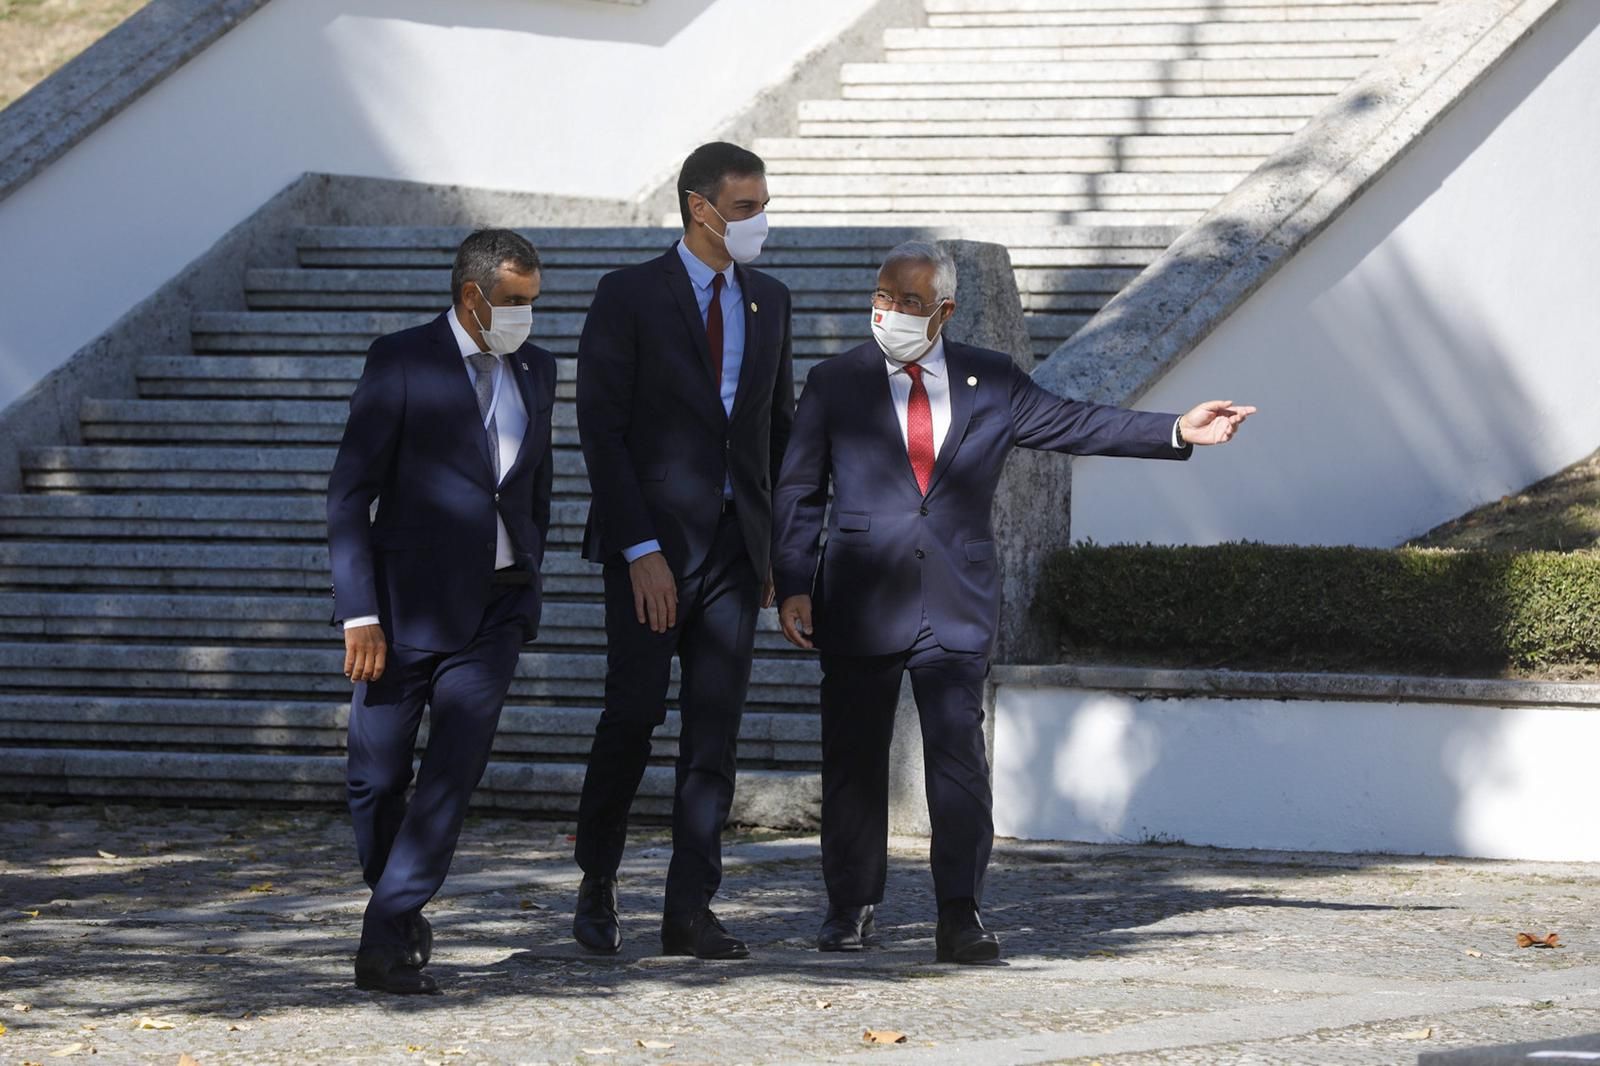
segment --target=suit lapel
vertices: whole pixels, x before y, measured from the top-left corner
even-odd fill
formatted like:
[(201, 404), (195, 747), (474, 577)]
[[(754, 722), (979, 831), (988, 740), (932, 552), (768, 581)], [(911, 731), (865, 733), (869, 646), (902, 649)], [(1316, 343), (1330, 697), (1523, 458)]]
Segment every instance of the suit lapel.
[(752, 367), (762, 350), (758, 331), (762, 320), (758, 309), (759, 303), (755, 297), (750, 273), (742, 267), (735, 265), (735, 274), (740, 286), (744, 327), (744, 344), (739, 377), (730, 419), (738, 415), (747, 401), (748, 385), (754, 378)]
[(468, 425), (477, 427), (472, 435), (479, 453), (492, 482), (494, 467), (482, 416), (479, 409), (470, 366), (463, 358), (453, 330), (446, 316), (455, 313), (452, 308), (435, 321), (435, 338), (447, 381), (455, 381), (447, 388), (452, 403), (461, 410), (461, 416)]
[(889, 381), (889, 372), (883, 355), (875, 342), (869, 342), (870, 350), (864, 351), (860, 383), (860, 395), (870, 398), (871, 423), (880, 439), (883, 452), (888, 456), (890, 465), (919, 498), (922, 494), (911, 465), (905, 438), (901, 429)]
[(697, 298), (693, 286), (675, 245), (662, 259), (667, 278), (668, 287), (683, 317), (698, 354), (698, 362), (705, 379), (712, 385), (712, 395), (720, 411), (720, 382), (715, 382), (704, 320), (701, 315)]
[(973, 412), (975, 389), (967, 384), (968, 373), (963, 352), (950, 342), (945, 341), (945, 364), (951, 411), (951, 421), (936, 460), (929, 484), (929, 492), (932, 492), (951, 463), (962, 442)]
[(520, 349), (504, 357), (505, 371), (511, 374), (524, 403), (527, 425), (517, 454), (510, 468), (506, 471), (503, 480), (507, 480), (528, 457), (530, 444), (534, 436), (534, 422), (539, 406), (536, 401), (535, 389), (524, 351)]

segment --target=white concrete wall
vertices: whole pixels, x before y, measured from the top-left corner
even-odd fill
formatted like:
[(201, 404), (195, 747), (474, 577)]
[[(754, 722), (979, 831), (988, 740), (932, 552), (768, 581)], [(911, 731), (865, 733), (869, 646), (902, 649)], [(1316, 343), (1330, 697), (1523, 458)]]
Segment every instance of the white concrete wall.
[(1124, 692), (1004, 685), (997, 692), (994, 752), (996, 833), (1017, 838), (1109, 842), (1163, 840), (1224, 847), (1405, 853), (1544, 860), (1600, 861), (1600, 820), (1594, 819), (1594, 752), (1600, 749), (1600, 712), (1569, 709), (1337, 702), (1313, 700), (1134, 699)]
[(1571, 464), (1600, 446), (1600, 171), (1595, 101), (1600, 95), (1600, 2), (1572, 0), (1560, 8), (1321, 236), (1283, 268), (1137, 404), (1146, 409), (1180, 410), (1207, 398), (1256, 403), (1263, 411), (1230, 448), (1205, 451), (1184, 465), (1104, 459), (1078, 460), (1073, 468), (1072, 533), (1076, 540), (1202, 544), (1241, 539), (1283, 543), (1392, 545)]
[(603, 198), (634, 198), (671, 174), (688, 151), (867, 11), (873, 0), (652, 0), (638, 7), (581, 0), (274, 0), (0, 204), (0, 409), (108, 326), (299, 174), (312, 171)]

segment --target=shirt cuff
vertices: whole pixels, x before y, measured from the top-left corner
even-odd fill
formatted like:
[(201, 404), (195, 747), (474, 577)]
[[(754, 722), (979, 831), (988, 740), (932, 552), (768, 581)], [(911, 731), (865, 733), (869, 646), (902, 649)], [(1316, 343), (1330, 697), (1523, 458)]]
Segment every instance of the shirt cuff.
[(622, 555), (626, 563), (631, 563), (649, 554), (662, 551), (658, 540), (649, 540), (623, 549)]
[(342, 624), (345, 630), (371, 625), (376, 625), (381, 622), (378, 616), (360, 616), (353, 618), (344, 620)]
[(1172, 447), (1177, 450), (1182, 450), (1190, 446), (1189, 442), (1183, 440), (1180, 435), (1181, 415), (1174, 420), (1171, 439)]

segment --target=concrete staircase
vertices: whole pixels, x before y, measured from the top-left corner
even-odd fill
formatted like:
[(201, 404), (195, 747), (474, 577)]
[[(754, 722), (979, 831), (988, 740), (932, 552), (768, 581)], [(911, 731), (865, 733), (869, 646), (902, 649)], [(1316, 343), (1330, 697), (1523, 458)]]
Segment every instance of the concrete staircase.
[(934, 226), (1009, 245), (1013, 253), (1037, 358), (1048, 356), (1124, 285), (1428, 12), (1437, 0), (926, 0), (927, 27), (886, 31), (883, 62), (846, 64), (839, 99), (801, 102), (796, 137), (757, 140), (753, 148), (768, 162), (774, 226)]

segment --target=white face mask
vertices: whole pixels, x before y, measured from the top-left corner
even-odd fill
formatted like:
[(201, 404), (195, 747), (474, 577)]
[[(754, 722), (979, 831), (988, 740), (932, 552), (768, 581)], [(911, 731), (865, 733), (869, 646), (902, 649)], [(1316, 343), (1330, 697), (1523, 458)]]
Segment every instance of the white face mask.
[(729, 221), (723, 217), (713, 203), (705, 201), (724, 223), (726, 232), (719, 235), (707, 225), (708, 230), (722, 239), (731, 258), (742, 265), (752, 262), (760, 255), (765, 240), (769, 234), (769, 223), (765, 210), (748, 219)]
[(915, 362), (923, 357), (933, 346), (937, 332), (931, 340), (928, 335), (930, 325), (938, 310), (926, 317), (918, 317), (891, 310), (881, 310), (872, 308), (872, 328), (874, 337), (880, 348), (891, 361), (902, 365)]
[[(483, 342), (489, 352), (498, 356), (507, 355), (521, 347), (531, 334), (532, 305), (496, 306), (490, 304), (491, 321), (486, 327), (475, 311), (471, 312), (482, 334)], [(489, 299), (480, 287), (479, 291), (486, 303)]]

